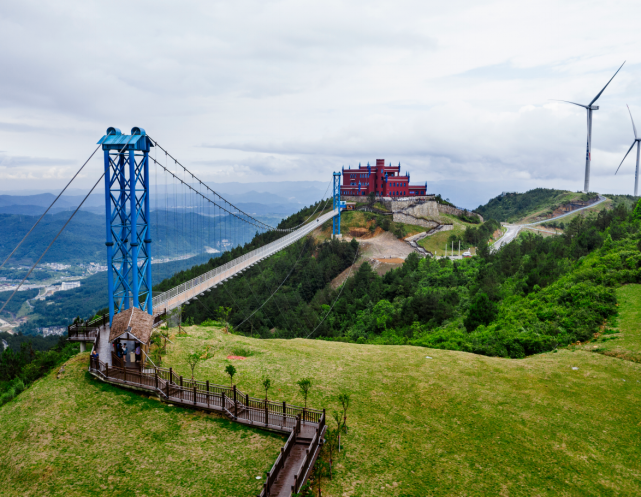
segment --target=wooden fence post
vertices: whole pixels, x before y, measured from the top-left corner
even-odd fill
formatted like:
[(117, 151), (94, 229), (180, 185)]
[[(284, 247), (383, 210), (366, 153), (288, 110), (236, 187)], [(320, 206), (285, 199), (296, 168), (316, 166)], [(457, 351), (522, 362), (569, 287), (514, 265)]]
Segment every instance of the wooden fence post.
[(265, 411), (265, 425), (267, 426), (269, 425), (268, 420), (268, 407), (267, 400), (264, 401)]
[(170, 381), (167, 381), (166, 384), (166, 394), (168, 399), (169, 399), (170, 391)]
[(283, 401), (283, 426), (286, 426), (286, 401)]
[(236, 385), (233, 385), (233, 390), (234, 404), (235, 410), (234, 414), (236, 418), (238, 417), (238, 413), (237, 394), (237, 389)]
[(221, 394), (222, 403), (222, 407), (224, 411), (226, 409), (225, 394), (224, 389)]
[(155, 376), (155, 389), (158, 390), (158, 374), (157, 369), (154, 368)]
[(183, 400), (183, 389), (182, 391), (183, 383), (183, 377), (181, 376), (179, 377), (180, 385), (180, 399)]
[(206, 397), (207, 407), (209, 407), (209, 392), (210, 388), (209, 387), (209, 380), (206, 380)]
[(169, 376), (168, 380), (171, 384), (172, 380), (173, 375), (172, 377), (173, 372), (171, 366), (169, 369)]
[(125, 362), (123, 370), (124, 370), (124, 382), (126, 382), (127, 381), (126, 362)]
[(194, 405), (196, 404), (196, 400), (197, 390), (195, 383), (193, 387), (194, 399)]

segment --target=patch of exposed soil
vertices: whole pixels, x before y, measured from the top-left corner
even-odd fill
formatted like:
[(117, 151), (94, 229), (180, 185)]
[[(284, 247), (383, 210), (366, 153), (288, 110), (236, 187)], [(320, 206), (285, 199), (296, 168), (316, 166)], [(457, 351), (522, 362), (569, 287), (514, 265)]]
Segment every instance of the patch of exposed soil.
[[(382, 276), (387, 272), (393, 269), (400, 267), (404, 262), (407, 256), (414, 251), (408, 244), (403, 241), (398, 239), (390, 232), (386, 232), (379, 228), (377, 228), (373, 235), (367, 238), (364, 237), (360, 238), (354, 237), (359, 241), (360, 247), (360, 255), (358, 261), (352, 266), (351, 275), (353, 276), (364, 262), (368, 262), (377, 273)], [(350, 268), (347, 268), (331, 282), (332, 288), (337, 288), (345, 281), (350, 273)], [(351, 241), (350, 237), (344, 237), (344, 241)]]

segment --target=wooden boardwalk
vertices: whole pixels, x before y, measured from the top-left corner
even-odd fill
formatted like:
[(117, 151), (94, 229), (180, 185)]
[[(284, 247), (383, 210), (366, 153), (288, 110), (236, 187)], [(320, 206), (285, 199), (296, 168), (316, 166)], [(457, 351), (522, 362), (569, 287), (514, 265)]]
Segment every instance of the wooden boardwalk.
[[(191, 380), (175, 374), (172, 369), (159, 368), (147, 369), (115, 367), (101, 360), (90, 359), (89, 372), (102, 380), (110, 383), (153, 393), (165, 402), (183, 407), (219, 413), (238, 423), (290, 435), (271, 471), (267, 475), (260, 497), (275, 496), (289, 497), (300, 490), (307, 479), (320, 452), (326, 427), (324, 411), (254, 398), (233, 387), (211, 384), (207, 381)], [(111, 348), (106, 340), (101, 340), (101, 336), (108, 336), (108, 325), (102, 325), (95, 339), (94, 350), (99, 351), (99, 356), (111, 359)]]

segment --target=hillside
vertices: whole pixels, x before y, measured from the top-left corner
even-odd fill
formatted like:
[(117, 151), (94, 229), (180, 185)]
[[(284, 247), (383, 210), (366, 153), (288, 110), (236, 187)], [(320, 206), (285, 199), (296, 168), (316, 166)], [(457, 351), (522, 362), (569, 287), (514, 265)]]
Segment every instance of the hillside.
[[(271, 377), (270, 399), (302, 402), (295, 381), (310, 375), (314, 380), (308, 404), (332, 409), (338, 407), (336, 396), (344, 389), (353, 394), (348, 417), (349, 434), (343, 436), (343, 451), (336, 461), (333, 481), (323, 480), (324, 497), (379, 495), (393, 496), (578, 495), (636, 495), (641, 491), (638, 413), (641, 407), (640, 364), (570, 348), (517, 361), (419, 347), (362, 345), (314, 340), (262, 340), (221, 333), (216, 327), (191, 327), (182, 339), (171, 332), (173, 342), (162, 362), (186, 376), (185, 352), (218, 342), (221, 350), (195, 370), (197, 377), (220, 383), (229, 382), (223, 371), (229, 354), (244, 355), (248, 359), (232, 362), (239, 371), (234, 378), (241, 389), (261, 397), (263, 376)], [(255, 479), (272, 466), (284, 439), (244, 427), (218, 417), (167, 406), (138, 394), (106, 385), (86, 375), (86, 354), (70, 360), (59, 380), (53, 372), (0, 409), (0, 437), (6, 444), (0, 456), (0, 483), (5, 495), (199, 495), (257, 495), (261, 481)], [(627, 322), (628, 306), (621, 306), (621, 325)]]
[[(208, 217), (194, 213), (184, 214), (159, 210), (151, 212), (152, 226), (153, 254), (155, 258), (169, 257), (174, 258), (190, 254), (199, 254), (204, 252), (206, 246), (220, 250), (219, 240), (224, 237), (233, 244), (249, 243), (255, 232), (236, 225), (228, 216)], [(42, 263), (51, 262), (75, 264), (93, 262), (102, 262), (106, 260), (104, 214), (100, 215), (80, 210), (43, 259)], [(39, 257), (70, 216), (69, 210), (51, 215), (47, 215), (13, 257), (8, 265), (31, 264)], [(22, 215), (0, 214), (0, 224), (3, 228), (3, 235), (0, 239), (0, 260), (4, 260), (36, 222), (39, 217)], [(281, 221), (281, 217), (271, 216), (257, 216), (261, 221), (274, 225)]]
[(491, 199), (487, 204), (479, 206), (475, 211), (482, 215), (486, 219), (492, 218), (502, 222), (514, 222), (526, 217), (535, 213), (545, 214), (553, 211), (560, 206), (567, 203), (575, 201), (585, 201), (595, 198), (597, 194), (592, 193), (586, 194), (578, 192), (571, 192), (551, 189), (537, 188), (524, 193), (506, 193)]

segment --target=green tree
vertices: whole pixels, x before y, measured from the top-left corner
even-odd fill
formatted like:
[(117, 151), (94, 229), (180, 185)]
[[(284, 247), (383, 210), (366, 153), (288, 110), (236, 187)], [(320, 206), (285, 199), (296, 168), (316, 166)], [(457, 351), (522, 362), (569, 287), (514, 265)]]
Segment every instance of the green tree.
[(265, 390), (265, 401), (269, 400), (268, 399), (268, 391), (271, 387), (271, 379), (268, 377), (264, 377), (262, 381), (262, 385)]
[(473, 332), (479, 325), (487, 325), (494, 320), (497, 314), (497, 310), (496, 306), (489, 298), (487, 294), (483, 293), (478, 293), (475, 297), (472, 304), (469, 309), (468, 314), (464, 321), (464, 325), (468, 332)]
[(225, 332), (228, 333), (230, 332), (230, 328), (229, 317), (233, 308), (221, 306), (218, 308), (217, 315), (218, 319), (223, 323)]
[(311, 378), (303, 378), (297, 382), (297, 384), (304, 399), (305, 407), (306, 408), (309, 392), (312, 386), (312, 382)]
[(230, 383), (233, 388), (233, 378), (234, 376), (237, 372), (236, 368), (232, 365), (230, 364), (226, 366), (225, 371), (230, 377)]
[(192, 351), (187, 354), (186, 359), (187, 364), (191, 367), (191, 373), (192, 381), (194, 378), (194, 370), (200, 363), (208, 358), (207, 355), (208, 355), (206, 350), (195, 350), (197, 351)]
[(633, 212), (633, 217), (636, 219), (641, 219), (641, 198), (638, 200)]
[[(347, 416), (347, 412), (349, 408), (351, 400), (351, 396), (349, 392), (344, 391), (338, 394), (338, 399), (341, 405), (342, 409), (343, 420), (342, 427), (345, 432), (347, 431), (347, 426), (346, 422)], [(340, 429), (340, 423), (339, 426)]]

